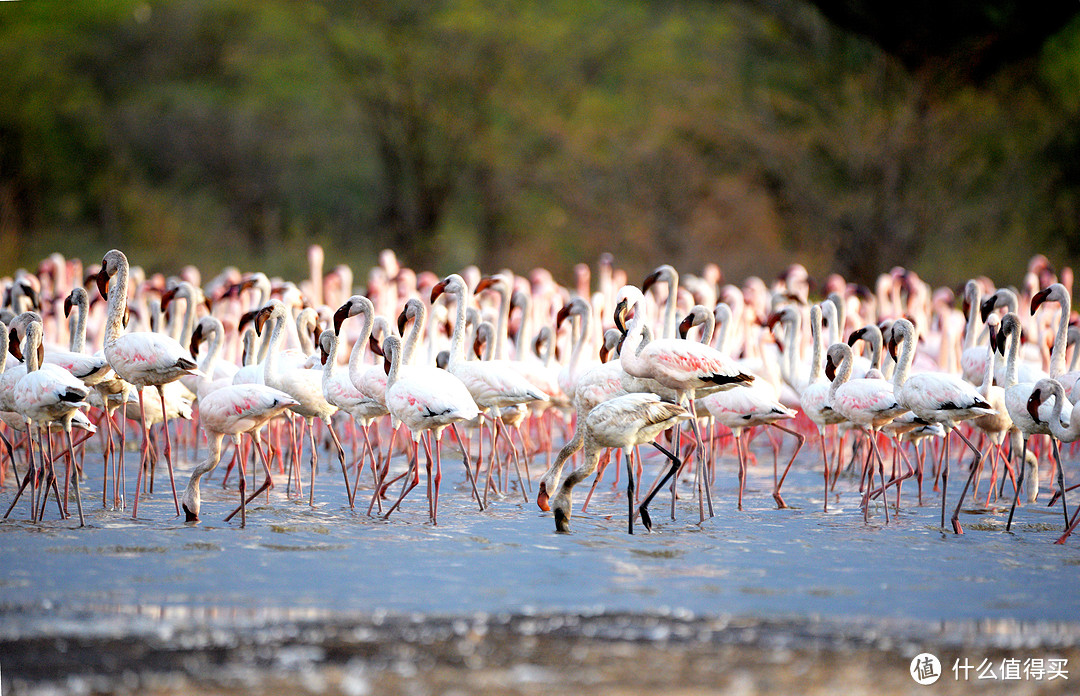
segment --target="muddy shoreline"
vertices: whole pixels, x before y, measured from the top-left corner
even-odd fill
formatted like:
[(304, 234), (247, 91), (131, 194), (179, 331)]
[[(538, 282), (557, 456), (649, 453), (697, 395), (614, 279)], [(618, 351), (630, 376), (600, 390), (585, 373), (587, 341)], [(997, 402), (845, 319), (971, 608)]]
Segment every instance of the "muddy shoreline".
[(1057, 680), (957, 680), (950, 669), (956, 660), (1067, 659), (1073, 668), (1080, 664), (1080, 624), (997, 620), (944, 622), (704, 617), (682, 612), (471, 614), (452, 615), (386, 614), (340, 616), (319, 612), (289, 613), (155, 607), (129, 608), (115, 613), (5, 611), (0, 633), (4, 694), (78, 693), (83, 694), (268, 694), (273, 693), (412, 694), (671, 693), (908, 693), (920, 688), (907, 672), (914, 655), (930, 651), (940, 658), (943, 674), (931, 693), (1071, 693), (1080, 674)]

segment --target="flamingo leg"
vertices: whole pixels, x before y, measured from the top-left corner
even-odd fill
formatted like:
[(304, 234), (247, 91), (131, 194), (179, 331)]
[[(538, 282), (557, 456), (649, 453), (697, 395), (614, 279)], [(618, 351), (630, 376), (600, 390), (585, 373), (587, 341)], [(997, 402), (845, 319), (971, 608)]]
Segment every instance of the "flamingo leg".
[(779, 509), (788, 507), (780, 494), (780, 490), (793, 463), (805, 441), (805, 436), (797, 431), (774, 423), (773, 427), (793, 435), (797, 440), (797, 445), (775, 487), (773, 495)]
[(35, 473), (36, 475), (32, 444), (32, 440), (28, 429), (27, 438), (27, 445), (29, 453), (29, 458), (26, 473), (12, 502), (4, 515), (5, 520), (10, 514), (28, 485), (31, 485), (31, 518), (33, 522), (34, 512), (36, 510), (35, 495), (36, 484)]
[(142, 480), (145, 467), (148, 460), (149, 436), (149, 429), (146, 423), (145, 410), (143, 394), (143, 387), (138, 388), (138, 394), (140, 409), (142, 433), (143, 437), (142, 448), (140, 463), (136, 484), (132, 519), (137, 519), (138, 506), (141, 493)]
[[(242, 505), (249, 503), (264, 491), (273, 487), (271, 471), (268, 458), (262, 449), (261, 444), (261, 438), (257, 432), (251, 436), (254, 444), (254, 448), (259, 457), (264, 469), (265, 477), (263, 482), (259, 488), (242, 500)], [(229, 521), (236, 513), (241, 511), (241, 507), (237, 506), (223, 521)]]
[(179, 501), (176, 490), (173, 464), (172, 459), (171, 437), (169, 430), (169, 423), (165, 405), (164, 394), (162, 385), (158, 385), (157, 388), (159, 394), (162, 410), (163, 425), (165, 440), (165, 456), (168, 468), (170, 480), (170, 484), (174, 500), (175, 513), (178, 517), (180, 513)]
[(450, 425), (455, 437), (458, 441), (461, 448), (467, 478), (471, 486), (474, 497), (478, 504), (480, 511), (483, 511), (485, 507), (479, 494), (471, 468), (467, 446), (461, 436), (455, 423)]
[(418, 460), (419, 442), (414, 438), (412, 455), (400, 496), (384, 515), (384, 519), (388, 519), (391, 514), (396, 510), (407, 495), (419, 482)]
[(309, 506), (314, 506), (314, 501), (313, 497), (314, 493), (315, 474), (318, 460), (317, 445), (314, 430), (314, 418), (306, 418), (305, 421), (308, 431), (309, 436), (310, 456), (310, 468), (309, 493)]
[(973, 478), (980, 465), (982, 457), (981, 453), (967, 437), (963, 434), (959, 428), (953, 430), (963, 441), (968, 448), (972, 451), (974, 458), (970, 466), (970, 472), (953, 513), (951, 519), (954, 533), (959, 534), (964, 534), (958, 518), (961, 507)]
[(830, 468), (827, 454), (826, 443), (824, 433), (824, 429), (818, 429), (823, 459), (824, 494), (823, 512), (828, 512), (829, 483), (830, 483)]
[(652, 500), (663, 487), (669, 478), (676, 476), (682, 465), (682, 463), (677, 456), (666, 449), (657, 442), (653, 442), (652, 445), (671, 460), (671, 464), (668, 470), (664, 476), (642, 502), (638, 508), (638, 513), (641, 515), (642, 523), (648, 531), (652, 531), (652, 521), (647, 509)]
[(628, 504), (628, 533), (633, 536), (634, 530), (634, 516), (635, 484), (633, 455), (627, 451), (624, 457), (625, 461), (627, 477), (627, 491), (626, 489)]
[(949, 434), (947, 431), (943, 449), (944, 455), (941, 467), (941, 488), (942, 492), (941, 513), (941, 527), (945, 528), (945, 513), (950, 463), (949, 449), (950, 450)]
[(1068, 529), (1070, 522), (1065, 494), (1067, 490), (1065, 484), (1063, 470), (1063, 465), (1060, 454), (1057, 438), (1050, 436), (1057, 472), (1058, 493), (1062, 500), (1062, 507), (1065, 520), (1065, 529)]
[(338, 455), (345, 483), (345, 489), (350, 508), (354, 508), (354, 502), (351, 491), (352, 491), (348, 478), (348, 474), (344, 451), (339, 439), (331, 423), (327, 422), (326, 425), (330, 434)]
[(1007, 532), (1011, 531), (1011, 526), (1015, 510), (1017, 504), (1027, 465), (1026, 457), (1028, 441), (1028, 438), (1023, 438), (1023, 445), (1021, 455), (1019, 471), (1017, 477), (1015, 494), (1007, 522), (1006, 529)]

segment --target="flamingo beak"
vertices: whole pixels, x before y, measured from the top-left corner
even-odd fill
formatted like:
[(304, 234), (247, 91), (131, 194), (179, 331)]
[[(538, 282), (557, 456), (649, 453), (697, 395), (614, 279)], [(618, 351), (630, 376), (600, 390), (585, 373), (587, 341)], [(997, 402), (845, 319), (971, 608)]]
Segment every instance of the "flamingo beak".
[(23, 282), (21, 286), (25, 294), (30, 298), (32, 307), (36, 310), (40, 310), (40, 298), (38, 293), (33, 286), (27, 283)]
[(478, 282), (474, 290), (474, 294), (478, 294), (483, 291), (494, 285), (495, 281), (494, 277), (490, 276), (485, 276)]
[(569, 315), (571, 308), (571, 304), (567, 304), (562, 307), (557, 314), (556, 321), (556, 330), (558, 330)]
[(980, 306), (980, 316), (982, 321), (985, 322), (996, 306), (996, 301), (993, 295), (982, 302)]
[(661, 273), (657, 270), (652, 273), (644, 279), (641, 288), (643, 294), (647, 292), (659, 279)]
[[(781, 312), (771, 312), (768, 316), (766, 320), (766, 325), (768, 329), (772, 330), (776, 324), (781, 320)], [(824, 318), (823, 323), (824, 325)]]
[(865, 328), (861, 328), (851, 333), (849, 337), (847, 342), (849, 346), (854, 346), (857, 341), (862, 338), (865, 333)]
[(599, 359), (602, 364), (608, 362), (608, 358), (610, 351), (606, 345), (600, 347), (599, 354)]
[(176, 288), (174, 288), (165, 292), (161, 296), (161, 307), (162, 311), (168, 310), (167, 309), (175, 297), (176, 293)]
[(389, 376), (391, 369), (391, 363), (389, 359), (384, 354), (383, 368), (385, 373)]
[(201, 325), (195, 327), (195, 329), (192, 335), (189, 346), (189, 350), (193, 358), (198, 358), (198, 350), (203, 338), (202, 327)]
[(685, 339), (690, 329), (693, 325), (693, 316), (689, 315), (680, 322), (679, 327), (679, 334), (681, 338)]
[(404, 334), (405, 328), (408, 321), (407, 310), (403, 310), (397, 317), (397, 326), (399, 334)]
[(546, 489), (546, 482), (540, 482), (536, 502), (540, 510), (547, 512), (550, 511), (549, 500), (549, 496)]
[(825, 373), (827, 378), (830, 382), (834, 380), (836, 375), (836, 367), (830, 355), (826, 360)]
[(335, 334), (340, 334), (340, 327), (344, 320), (348, 317), (351, 310), (351, 301), (348, 301), (337, 309), (334, 314), (333, 319), (334, 330)]
[(628, 301), (624, 298), (617, 304), (614, 310), (614, 322), (616, 327), (621, 333), (626, 334), (627, 332), (627, 328), (625, 322), (625, 317), (628, 306)]
[(254, 323), (256, 334), (261, 336), (262, 331), (271, 312), (270, 308), (264, 308), (256, 312), (254, 319)]
[(1047, 299), (1050, 293), (1050, 288), (1043, 289), (1032, 297), (1030, 308), (1030, 312), (1033, 316), (1037, 310)]
[(241, 315), (238, 324), (237, 332), (242, 334), (246, 325), (254, 320), (259, 310), (252, 310)]
[(103, 299), (108, 300), (108, 287), (110, 278), (106, 270), (104, 264), (101, 270), (96, 275), (92, 276), (94, 278), (100, 294)]
[(369, 348), (373, 354), (374, 354), (384, 358), (384, 354), (381, 346), (378, 340), (373, 336), (369, 336)]
[(24, 360), (19, 340), (17, 329), (13, 328), (9, 330), (9, 352), (20, 361)]
[(433, 304), (439, 296), (443, 294), (446, 288), (447, 284), (447, 279), (444, 279), (435, 285), (432, 289), (430, 299), (431, 303)]
[(1026, 404), (1026, 409), (1036, 424), (1041, 424), (1039, 417), (1039, 408), (1042, 402), (1041, 390), (1037, 389), (1033, 391)]

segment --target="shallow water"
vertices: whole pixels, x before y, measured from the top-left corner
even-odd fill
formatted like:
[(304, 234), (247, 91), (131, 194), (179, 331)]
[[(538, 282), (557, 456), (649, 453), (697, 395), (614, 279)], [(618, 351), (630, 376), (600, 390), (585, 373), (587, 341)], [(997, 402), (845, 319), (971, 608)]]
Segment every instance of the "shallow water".
[[(339, 471), (323, 457), (316, 478), (316, 507), (286, 494), (283, 475), (275, 489), (248, 507), (248, 527), (221, 520), (236, 503), (236, 490), (220, 488), (223, 465), (203, 487), (202, 522), (190, 525), (175, 515), (164, 463), (158, 470), (155, 493), (141, 500), (138, 521), (125, 512), (101, 508), (100, 454), (88, 452), (84, 496), (88, 527), (77, 529), (77, 518), (59, 520), (52, 502), (42, 523), (30, 525), (25, 500), (0, 527), (0, 633), (10, 642), (57, 634), (114, 637), (139, 630), (133, 616), (159, 624), (303, 621), (380, 616), (546, 615), (724, 617), (838, 626), (910, 621), (971, 627), (992, 620), (998, 634), (1021, 636), (1032, 645), (1056, 641), (1074, 645), (1080, 618), (1074, 583), (1080, 560), (1080, 538), (1055, 546), (1063, 525), (1060, 508), (1047, 509), (1046, 482), (1040, 503), (1019, 507), (1011, 534), (1003, 531), (1008, 506), (987, 510), (973, 504), (960, 516), (967, 533), (958, 537), (939, 528), (938, 496), (927, 483), (924, 507), (915, 505), (915, 486), (905, 484), (903, 508), (887, 524), (880, 504), (864, 525), (854, 479), (842, 478), (825, 514), (816, 449), (802, 453), (783, 487), (790, 509), (777, 510), (771, 498), (771, 451), (758, 448), (759, 465), (751, 468), (743, 512), (735, 510), (735, 463), (729, 456), (720, 465), (715, 493), (716, 516), (699, 524), (696, 500), (684, 493), (672, 522), (666, 492), (653, 503), (654, 532), (627, 535), (623, 484), (613, 491), (614, 465), (598, 488), (586, 515), (579, 511), (589, 485), (577, 487), (571, 534), (555, 534), (553, 519), (515, 491), (478, 513), (452, 445), (444, 459), (439, 526), (428, 525), (424, 481), (388, 521), (366, 515), (370, 473), (365, 474), (355, 511), (349, 509)], [(183, 456), (177, 470), (177, 488), (181, 491), (194, 462)], [(648, 456), (644, 480), (650, 484), (664, 460)], [(949, 499), (954, 505), (961, 482), (955, 468)], [(15, 494), (10, 484), (0, 494), (5, 510)], [(1067, 464), (1067, 480), (1080, 477), (1078, 466)], [(545, 466), (540, 458), (532, 466), (534, 479)], [(137, 455), (128, 453), (130, 475)]]

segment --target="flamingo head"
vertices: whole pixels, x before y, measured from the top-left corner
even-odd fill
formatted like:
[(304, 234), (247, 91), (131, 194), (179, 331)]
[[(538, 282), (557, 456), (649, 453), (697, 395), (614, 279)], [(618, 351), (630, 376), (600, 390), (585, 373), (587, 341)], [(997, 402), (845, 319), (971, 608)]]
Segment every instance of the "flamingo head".
[(980, 306), (980, 317), (983, 322), (985, 322), (991, 313), (996, 307), (996, 294), (993, 294), (983, 300)]
[(432, 288), (430, 300), (432, 305), (439, 296), (445, 293), (461, 295), (467, 288), (464, 280), (459, 274), (451, 274), (438, 283)]

